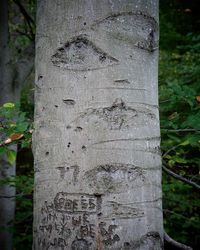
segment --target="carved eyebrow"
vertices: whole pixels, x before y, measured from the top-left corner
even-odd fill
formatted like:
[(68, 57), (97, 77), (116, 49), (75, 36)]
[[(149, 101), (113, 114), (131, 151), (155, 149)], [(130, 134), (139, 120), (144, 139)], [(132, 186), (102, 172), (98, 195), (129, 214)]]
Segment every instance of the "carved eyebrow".
[[(136, 12), (124, 12), (116, 13), (112, 14), (101, 20), (96, 21), (92, 26), (93, 29), (99, 29), (107, 32), (112, 35), (112, 37), (118, 40), (122, 40), (124, 42), (131, 44), (135, 47), (148, 51), (148, 52), (152, 52), (158, 48), (158, 24), (155, 18), (146, 13), (140, 11)], [(127, 22), (129, 24), (127, 27)]]

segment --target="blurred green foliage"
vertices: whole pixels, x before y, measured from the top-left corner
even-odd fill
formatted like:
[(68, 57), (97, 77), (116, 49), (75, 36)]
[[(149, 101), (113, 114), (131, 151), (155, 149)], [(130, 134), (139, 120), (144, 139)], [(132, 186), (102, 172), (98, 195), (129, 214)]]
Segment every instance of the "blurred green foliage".
[[(0, 107), (0, 133), (1, 137), (0, 144), (0, 155), (4, 155), (9, 163), (12, 164), (16, 161), (17, 163), (17, 172), (16, 176), (12, 176), (8, 178), (5, 178), (0, 181), (0, 185), (8, 185), (16, 187), (16, 213), (13, 231), (14, 235), (14, 245), (16, 249), (27, 247), (26, 249), (31, 249), (32, 241), (32, 234), (33, 200), (33, 160), (31, 150), (31, 132), (33, 123), (31, 118), (33, 113), (32, 104), (28, 104), (28, 99), (26, 94), (23, 94), (21, 103), (26, 102), (26, 107), (21, 105), (12, 103), (6, 103)], [(16, 157), (16, 152), (9, 147), (13, 144), (18, 144), (18, 149), (17, 160)]]
[(25, 147), (29, 146), (31, 141), (31, 135), (29, 131), (31, 129), (32, 125), (30, 121), (31, 120), (27, 118), (26, 113), (21, 111), (19, 106), (18, 104), (10, 103), (5, 103), (4, 105), (0, 107), (0, 132), (1, 136), (0, 143), (1, 147), (0, 148), (0, 155), (2, 154), (6, 154), (8, 162), (12, 165), (16, 158), (15, 151), (11, 150), (8, 145), (10, 145), (21, 139), (20, 144), (22, 148)]
[[(187, 2), (174, 1), (161, 1), (161, 11), (160, 15), (161, 27), (160, 57), (159, 64), (160, 113), (161, 133), (162, 142), (161, 147), (163, 153), (163, 157), (170, 170), (188, 179), (200, 184), (199, 174), (200, 170), (200, 101), (198, 97), (200, 94), (200, 35), (195, 26), (200, 20), (198, 16), (192, 16), (196, 2), (195, 1)], [(189, 245), (197, 250), (200, 243), (200, 220), (199, 216), (200, 210), (200, 204), (199, 193), (194, 188), (163, 173), (163, 199), (164, 227), (168, 234), (176, 240)]]

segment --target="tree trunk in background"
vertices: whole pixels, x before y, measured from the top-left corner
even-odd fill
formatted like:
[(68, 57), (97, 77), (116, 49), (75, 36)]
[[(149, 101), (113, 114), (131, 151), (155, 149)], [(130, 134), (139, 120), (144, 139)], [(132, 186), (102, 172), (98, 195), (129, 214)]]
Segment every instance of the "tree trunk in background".
[(34, 143), (33, 148), (35, 160), (35, 197), (34, 220), (34, 250), (57, 249), (111, 249), (115, 250), (120, 249), (151, 249), (158, 250), (163, 248), (163, 234), (161, 196), (161, 159), (159, 151), (160, 140), (157, 81), (158, 41), (158, 3), (154, 0), (126, 0), (122, 1), (116, 0), (77, 0), (71, 1), (39, 0), (37, 16), (36, 62), (35, 119)]
[[(4, 103), (14, 101), (14, 96), (12, 83), (13, 83), (14, 72), (13, 67), (11, 60), (11, 55), (9, 46), (8, 17), (8, 6), (6, 0), (2, 0), (0, 4), (0, 56), (1, 54), (0, 61), (0, 106)], [(15, 211), (15, 188), (8, 185), (3, 185), (5, 186), (0, 186), (0, 249), (5, 250), (12, 250), (12, 234), (11, 232), (13, 224)], [(5, 156), (0, 156), (0, 179), (6, 178), (10, 176), (14, 176), (16, 172), (16, 168), (15, 163), (11, 166), (7, 161)], [(14, 150), (18, 149), (14, 145), (12, 148)]]
[[(11, 49), (9, 45), (8, 13), (8, 4), (7, 0), (1, 0), (0, 3), (0, 106), (7, 102), (19, 102), (21, 89), (25, 80), (30, 73), (33, 67), (33, 46), (31, 45), (26, 51), (26, 57), (18, 60), (17, 64), (14, 64), (13, 61), (14, 54)], [(15, 195), (16, 191), (14, 186), (5, 185), (0, 187), (0, 250), (12, 250), (12, 230), (15, 214)], [(16, 175), (16, 164), (10, 165), (7, 160), (5, 156), (0, 156), (0, 180), (6, 178)], [(14, 145), (9, 148), (16, 151), (18, 146)], [(1, 140), (1, 134), (0, 137)]]

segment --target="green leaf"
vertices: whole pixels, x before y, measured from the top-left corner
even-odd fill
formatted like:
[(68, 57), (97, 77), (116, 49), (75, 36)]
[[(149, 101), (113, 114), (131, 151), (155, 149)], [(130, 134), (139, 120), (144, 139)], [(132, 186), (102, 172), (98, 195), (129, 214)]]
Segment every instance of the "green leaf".
[(0, 147), (0, 155), (2, 155), (6, 153), (6, 147)]
[(15, 106), (15, 104), (13, 103), (6, 103), (2, 106), (5, 108), (14, 108)]
[(16, 160), (16, 152), (12, 150), (7, 150), (7, 152), (6, 153), (8, 162), (12, 165)]
[(191, 141), (187, 140), (183, 142), (179, 145), (185, 146), (191, 143), (189, 142)]
[(174, 157), (173, 158), (174, 162), (179, 163), (183, 163), (181, 164), (186, 163), (188, 162), (183, 158), (176, 156)]
[(17, 131), (22, 133), (26, 131), (29, 125), (28, 122), (20, 122), (22, 123), (18, 123), (16, 129)]

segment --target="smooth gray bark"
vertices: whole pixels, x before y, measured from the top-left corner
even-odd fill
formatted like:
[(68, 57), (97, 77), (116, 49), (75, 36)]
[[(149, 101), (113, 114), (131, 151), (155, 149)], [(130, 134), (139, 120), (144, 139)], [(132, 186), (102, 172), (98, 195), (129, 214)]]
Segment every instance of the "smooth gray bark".
[(34, 250), (67, 249), (114, 249), (159, 250), (163, 248), (163, 231), (161, 197), (161, 159), (159, 149), (160, 140), (157, 83), (158, 45), (158, 2), (154, 0), (123, 0), (76, 0), (72, 1), (46, 0), (39, 0), (37, 16), (36, 59), (35, 105), (35, 130), (33, 138), (33, 146), (35, 166), (34, 227)]
[[(21, 89), (25, 80), (30, 73), (33, 67), (33, 52), (34, 50), (32, 44), (25, 52), (25, 56), (21, 58), (15, 63), (14, 63), (12, 50), (9, 45), (8, 15), (8, 4), (7, 0), (1, 0), (0, 3), (0, 69), (0, 106), (7, 102), (14, 102), (19, 101)], [(12, 250), (12, 228), (14, 220), (15, 212), (15, 194), (16, 192), (15, 187), (8, 185), (0, 186), (0, 250)], [(16, 164), (10, 165), (7, 161), (6, 156), (0, 156), (0, 179), (11, 177), (16, 175)], [(16, 151), (17, 147), (16, 145), (9, 148)], [(1, 134), (0, 137), (1, 140)]]

